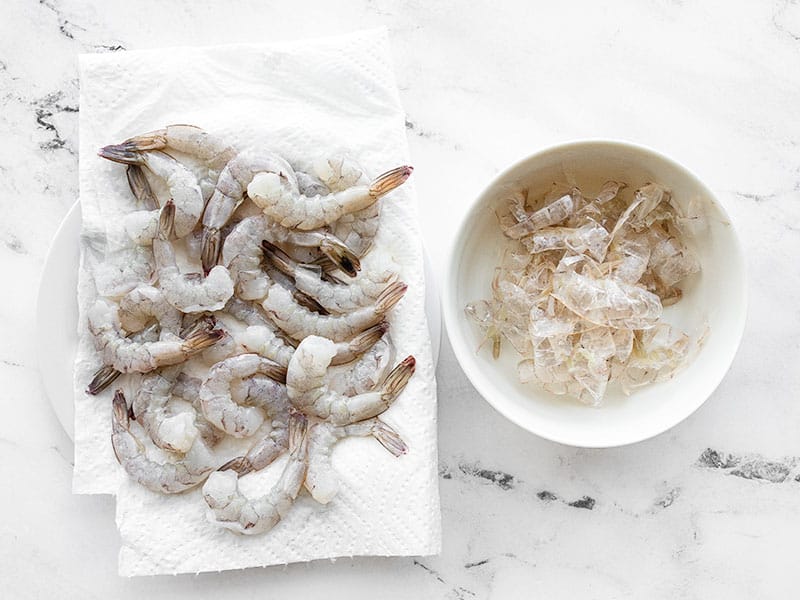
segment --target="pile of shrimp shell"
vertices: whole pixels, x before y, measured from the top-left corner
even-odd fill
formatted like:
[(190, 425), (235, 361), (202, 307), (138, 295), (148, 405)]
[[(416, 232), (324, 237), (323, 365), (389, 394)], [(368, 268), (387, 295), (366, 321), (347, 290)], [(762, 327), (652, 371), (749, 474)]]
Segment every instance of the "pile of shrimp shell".
[[(122, 223), (131, 244), (113, 255), (94, 273), (98, 297), (86, 315), (102, 364), (86, 391), (96, 395), (124, 376), (130, 399), (120, 386), (112, 395), (112, 449), (130, 478), (152, 491), (175, 495), (203, 484), (202, 493), (210, 522), (243, 535), (267, 532), (288, 512), (303, 486), (318, 503), (331, 502), (339, 488), (330, 459), (336, 442), (350, 436), (372, 437), (395, 457), (408, 451), (399, 433), (378, 417), (399, 397), (416, 368), (413, 355), (397, 362), (386, 317), (407, 289), (387, 263), (368, 259), (379, 223), (382, 198), (408, 179), (413, 168), (400, 166), (370, 180), (356, 163), (347, 157), (326, 157), (315, 161), (307, 173), (296, 169), (281, 156), (263, 148), (239, 148), (218, 136), (191, 125), (172, 125), (100, 149), (99, 156), (125, 166), (125, 175), (138, 209), (125, 215)], [(248, 498), (239, 491), (238, 479), (268, 466), (288, 454), (278, 481), (258, 498)], [(238, 440), (243, 453), (227, 461), (219, 450), (225, 440)]]
[(512, 193), (497, 216), (508, 243), (491, 285), (492, 298), (468, 303), (465, 314), (482, 330), (482, 345), (490, 341), (494, 358), (499, 358), (503, 341), (507, 341), (521, 357), (517, 369), (521, 383), (536, 383), (553, 394), (570, 396), (592, 406), (601, 405), (610, 382), (618, 382), (626, 395), (645, 385), (671, 378), (698, 349), (705, 332), (694, 338), (661, 320), (663, 308), (681, 300), (681, 281), (700, 270), (699, 260), (685, 243), (686, 234), (703, 224), (702, 213), (691, 202), (680, 208), (666, 187), (652, 182), (635, 190), (631, 199), (625, 197), (626, 183), (608, 180), (595, 195), (588, 195), (575, 185), (557, 184), (542, 197), (533, 197), (526, 189)]

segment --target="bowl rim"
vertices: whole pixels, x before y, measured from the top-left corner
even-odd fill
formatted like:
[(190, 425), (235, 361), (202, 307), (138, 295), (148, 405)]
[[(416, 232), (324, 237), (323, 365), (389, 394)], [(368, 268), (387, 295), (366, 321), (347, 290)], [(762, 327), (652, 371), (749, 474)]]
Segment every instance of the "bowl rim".
[[(657, 436), (671, 429), (691, 416), (708, 400), (729, 371), (742, 340), (748, 313), (747, 265), (742, 244), (730, 215), (718, 197), (695, 173), (680, 162), (663, 153), (643, 144), (612, 138), (586, 138), (567, 141), (543, 147), (515, 161), (493, 177), (473, 199), (459, 220), (455, 234), (451, 240), (446, 260), (446, 277), (441, 294), (442, 312), (449, 341), (460, 367), (479, 394), (492, 408), (514, 424), (544, 439), (567, 446), (598, 449), (620, 447), (638, 443)], [(454, 333), (459, 329), (457, 320), (464, 312), (454, 305), (456, 293), (457, 269), (461, 250), (465, 244), (466, 227), (473, 220), (474, 214), (483, 203), (492, 188), (523, 165), (552, 152), (567, 150), (587, 145), (622, 146), (629, 150), (649, 154), (684, 173), (694, 186), (712, 201), (728, 222), (730, 229), (734, 256), (740, 266), (739, 291), (741, 306), (739, 317), (730, 327), (735, 327), (735, 343), (730, 345), (724, 358), (725, 368), (719, 370), (717, 376), (707, 379), (704, 388), (697, 395), (698, 399), (675, 419), (665, 420), (663, 424), (643, 430), (638, 430), (623, 439), (587, 443), (564, 435), (560, 435), (520, 422), (504, 404), (491, 399), (497, 392), (483, 378), (467, 369), (470, 352), (462, 336)]]

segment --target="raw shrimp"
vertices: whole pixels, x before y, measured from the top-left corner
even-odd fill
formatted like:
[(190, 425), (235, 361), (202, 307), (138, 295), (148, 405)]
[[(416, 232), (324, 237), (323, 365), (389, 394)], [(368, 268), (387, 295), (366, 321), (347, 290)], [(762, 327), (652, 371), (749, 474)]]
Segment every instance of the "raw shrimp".
[(261, 173), (253, 179), (247, 189), (249, 197), (269, 216), (283, 226), (303, 230), (313, 230), (330, 224), (345, 215), (365, 208), (404, 183), (412, 173), (413, 168), (409, 166), (402, 166), (382, 174), (369, 185), (359, 185), (323, 196), (306, 197), (299, 193), (296, 178), (293, 173), (291, 178), (284, 178), (274, 173)]
[(331, 456), (335, 445), (341, 440), (347, 437), (361, 437), (372, 436), (387, 450), (397, 458), (409, 450), (401, 437), (389, 426), (378, 418), (375, 418), (341, 427), (325, 422), (319, 422), (310, 429), (308, 436), (308, 467), (304, 485), (316, 501), (322, 504), (328, 504), (338, 492), (339, 481), (332, 464)]
[(143, 168), (136, 164), (130, 164), (126, 170), (126, 176), (132, 193), (139, 203), (149, 210), (157, 210), (159, 207), (159, 202), (148, 181)]
[(310, 335), (317, 334), (338, 342), (352, 337), (357, 333), (380, 322), (386, 313), (398, 303), (408, 287), (403, 283), (396, 282), (386, 288), (377, 299), (374, 305), (357, 309), (346, 314), (325, 316), (309, 311), (298, 305), (287, 290), (278, 286), (272, 288), (262, 305), (269, 316), (278, 327), (292, 338), (300, 340)]
[(291, 166), (281, 157), (269, 152), (244, 151), (232, 158), (221, 172), (214, 191), (203, 215), (203, 240), (201, 258), (204, 271), (208, 272), (218, 261), (221, 248), (221, 229), (228, 221), (249, 192), (249, 186), (257, 174), (271, 174), (279, 188), (285, 191), (297, 188), (297, 179)]
[(121, 146), (107, 146), (98, 151), (101, 157), (124, 164), (144, 166), (156, 176), (164, 180), (168, 188), (170, 198), (175, 206), (174, 230), (177, 237), (182, 238), (189, 234), (197, 224), (203, 212), (205, 204), (202, 193), (195, 176), (189, 169), (172, 157), (162, 152), (155, 151), (141, 152), (123, 150)]
[(154, 269), (153, 255), (149, 249), (138, 246), (133, 246), (110, 253), (103, 257), (103, 261), (91, 265), (95, 284), (98, 294), (102, 296), (116, 298), (123, 295), (142, 283), (149, 281), (152, 277)]
[[(96, 371), (85, 392), (91, 395), (96, 395), (104, 390), (119, 377), (122, 373), (112, 366), (104, 366)], [(143, 330), (128, 336), (135, 342), (154, 342), (159, 339), (160, 327), (157, 323), (154, 323)]]
[[(364, 256), (371, 246), (380, 222), (380, 202), (375, 202), (360, 210), (344, 215), (330, 225), (331, 231), (359, 256)], [(329, 192), (340, 192), (357, 185), (368, 185), (369, 182), (363, 171), (356, 163), (345, 157), (339, 157), (316, 162), (314, 166), (315, 171)], [(324, 195), (328, 192), (318, 192)]]
[(216, 471), (210, 475), (203, 488), (203, 496), (210, 509), (207, 514), (209, 521), (240, 534), (258, 534), (272, 529), (289, 511), (303, 483), (306, 474), (308, 445), (307, 436), (307, 420), (302, 414), (292, 413), (289, 422), (289, 458), (278, 481), (268, 493), (256, 499), (249, 499), (242, 495), (238, 488), (238, 475), (235, 470)]
[(286, 387), (290, 402), (297, 409), (338, 425), (344, 425), (376, 416), (388, 409), (405, 387), (415, 370), (415, 360), (413, 356), (409, 356), (390, 372), (380, 388), (374, 391), (354, 396), (346, 396), (330, 390), (325, 380), (325, 375), (335, 353), (335, 345), (331, 340), (311, 334), (301, 342), (291, 360), (287, 372), (287, 382)]
[(133, 137), (118, 145), (113, 147), (117, 153), (126, 155), (134, 153), (142, 153), (155, 150), (162, 150), (168, 153), (177, 152), (188, 155), (201, 163), (206, 171), (199, 181), (203, 192), (203, 196), (205, 200), (209, 199), (220, 173), (225, 166), (236, 154), (236, 149), (228, 144), (221, 138), (205, 131), (197, 126), (182, 124), (176, 124), (157, 130)]
[(130, 291), (120, 300), (118, 313), (121, 325), (128, 332), (137, 332), (142, 330), (153, 320), (157, 321), (162, 333), (180, 334), (182, 316), (181, 312), (166, 300), (162, 291), (155, 287), (143, 284)]
[(131, 478), (141, 485), (153, 491), (168, 494), (180, 493), (193, 487), (205, 480), (209, 473), (216, 468), (218, 461), (200, 437), (196, 438), (191, 447), (180, 460), (161, 464), (149, 458), (145, 447), (130, 429), (130, 415), (124, 395), (121, 390), (117, 390), (114, 397), (112, 409), (112, 430), (111, 441), (116, 458)]
[(160, 367), (177, 364), (185, 361), (190, 357), (217, 342), (222, 334), (216, 331), (201, 330), (194, 332), (185, 339), (178, 338), (152, 342), (139, 342), (125, 336), (119, 321), (117, 304), (99, 298), (88, 312), (88, 327), (95, 339), (95, 346), (101, 352), (103, 363), (121, 372), (148, 372)]
[(226, 237), (222, 251), (222, 264), (230, 267), (232, 272), (243, 273), (236, 278), (239, 289), (253, 290), (246, 293), (251, 297), (263, 291), (265, 296), (270, 280), (259, 266), (263, 257), (260, 246), (263, 239), (283, 246), (301, 247), (311, 249), (327, 257), (340, 269), (354, 278), (360, 269), (360, 262), (358, 257), (336, 238), (327, 233), (318, 231), (304, 232), (290, 230), (275, 224), (262, 214), (245, 218), (236, 225)]
[(295, 261), (286, 253), (270, 242), (264, 241), (262, 245), (264, 256), (280, 271), (293, 279), (297, 289), (317, 300), (328, 311), (339, 313), (346, 313), (374, 303), (387, 286), (397, 281), (397, 274), (387, 270), (364, 271), (357, 277), (345, 285), (332, 283), (324, 280), (322, 268), (306, 265), (302, 265)]
[(175, 211), (173, 203), (169, 200), (162, 209), (158, 236), (153, 241), (153, 249), (155, 257), (159, 284), (167, 301), (182, 312), (188, 313), (221, 310), (233, 294), (233, 285), (228, 270), (222, 266), (216, 266), (204, 277), (199, 274), (182, 274), (177, 264), (174, 250), (170, 241), (174, 223)]
[[(286, 371), (283, 367), (256, 354), (240, 354), (218, 363), (211, 368), (200, 390), (199, 396), (202, 412), (206, 419), (219, 429), (235, 437), (247, 437), (253, 435), (264, 421), (264, 407), (269, 412), (274, 403), (281, 402), (286, 393), (285, 388), (278, 380), (284, 380)], [(243, 379), (258, 374), (264, 375), (274, 380), (271, 385), (264, 385), (261, 397), (250, 399), (257, 402), (259, 406), (240, 406), (233, 399), (231, 393), (231, 384), (236, 379)]]
[(167, 405), (171, 398), (181, 367), (177, 366), (144, 375), (132, 403), (132, 409), (137, 421), (149, 436), (155, 445), (169, 451), (184, 453), (190, 449), (198, 435), (198, 430), (195, 424), (195, 415), (189, 412), (183, 412), (171, 415), (167, 413)]
[(225, 308), (229, 314), (248, 325), (247, 329), (237, 335), (237, 340), (246, 350), (270, 359), (285, 367), (294, 351), (294, 346), (287, 341), (280, 333), (276, 326), (263, 315), (261, 309), (255, 305), (232, 297)]
[[(326, 375), (326, 381), (330, 389), (347, 396), (353, 396), (373, 390), (385, 379), (394, 364), (395, 358), (395, 350), (389, 335), (383, 335), (375, 344), (360, 356), (352, 363), (336, 366), (338, 355), (333, 359)], [(387, 323), (384, 331), (388, 330)]]

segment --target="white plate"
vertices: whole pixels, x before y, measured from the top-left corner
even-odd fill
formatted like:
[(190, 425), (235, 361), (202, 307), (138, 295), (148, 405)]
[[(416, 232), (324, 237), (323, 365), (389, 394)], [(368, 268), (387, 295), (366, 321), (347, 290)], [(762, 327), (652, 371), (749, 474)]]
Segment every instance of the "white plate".
[[(37, 304), (37, 345), (39, 349), (38, 360), (45, 391), (60, 422), (70, 438), (74, 440), (73, 364), (77, 343), (78, 308), (77, 303), (77, 280), (79, 264), (79, 242), (81, 227), (80, 202), (76, 201), (60, 225), (48, 253), (41, 280)], [(426, 283), (426, 311), (432, 346), (434, 366), (438, 361), (441, 338), (441, 319), (438, 296), (427, 255), (424, 256)]]

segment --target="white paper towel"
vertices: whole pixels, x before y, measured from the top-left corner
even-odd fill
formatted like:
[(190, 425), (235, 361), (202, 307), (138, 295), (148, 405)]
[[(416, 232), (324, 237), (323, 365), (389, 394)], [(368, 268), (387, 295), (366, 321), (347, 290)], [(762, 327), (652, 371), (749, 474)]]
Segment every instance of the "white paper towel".
[[(81, 56), (80, 178), (83, 219), (82, 267), (79, 285), (80, 339), (75, 371), (76, 441), (73, 489), (76, 493), (117, 493), (117, 522), (121, 533), (120, 574), (133, 575), (211, 571), (351, 555), (426, 555), (440, 552), (440, 518), (437, 480), (435, 379), (425, 314), (423, 260), (412, 179), (386, 199), (374, 252), (391, 253), (410, 289), (390, 317), (398, 357), (414, 354), (418, 370), (399, 400), (383, 416), (407, 441), (410, 453), (396, 460), (371, 439), (347, 439), (337, 446), (332, 460), (343, 481), (340, 493), (328, 506), (319, 505), (303, 493), (288, 516), (272, 531), (260, 536), (241, 537), (207, 523), (199, 490), (177, 496), (158, 495), (130, 482), (116, 462), (110, 443), (110, 390), (94, 398), (82, 392), (99, 363), (86, 329), (84, 312), (96, 296), (92, 274), (95, 262), (125, 243), (117, 225), (119, 215), (134, 208), (122, 168), (96, 156), (97, 148), (172, 123), (191, 123), (227, 137), (241, 147), (261, 145), (302, 166), (317, 157), (343, 152), (355, 158), (371, 176), (409, 161), (404, 118), (391, 68), (386, 31), (378, 30), (319, 40), (274, 44), (170, 49)], [(265, 471), (242, 479), (243, 491), (252, 495), (263, 492), (282, 468), (282, 460)]]

